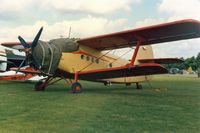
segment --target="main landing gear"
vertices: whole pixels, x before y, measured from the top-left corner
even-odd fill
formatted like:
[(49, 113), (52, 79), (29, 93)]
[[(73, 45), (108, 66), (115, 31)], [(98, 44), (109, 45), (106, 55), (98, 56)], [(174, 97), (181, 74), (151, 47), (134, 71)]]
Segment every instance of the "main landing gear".
[(76, 72), (74, 76), (74, 82), (72, 83), (71, 81), (71, 92), (74, 93), (81, 93), (83, 89), (81, 85), (78, 81), (78, 72)]
[(64, 79), (66, 82), (71, 88), (70, 92), (75, 93), (81, 93), (83, 89), (82, 88), (81, 84), (78, 82), (77, 81), (73, 83), (72, 82), (71, 80), (68, 80), (64, 78), (61, 78), (55, 81), (51, 82), (54, 78), (52, 77), (50, 78), (48, 78), (42, 81), (37, 82), (35, 85), (35, 91), (44, 91), (45, 89), (48, 85), (51, 85), (61, 80), (62, 79)]
[(71, 88), (71, 92), (74, 93), (81, 93), (83, 89), (82, 88), (81, 84), (78, 82), (74, 82), (73, 84), (72, 82)]
[[(35, 91), (44, 91), (45, 89), (50, 83), (54, 78), (55, 77), (49, 77), (45, 79), (40, 81), (35, 84)], [(60, 80), (61, 79), (54, 81), (52, 84)]]
[(75, 75), (74, 82), (73, 82), (69, 79), (67, 79), (63, 77), (63, 79), (67, 82), (65, 83), (71, 87), (71, 88), (70, 92), (73, 93), (80, 93), (84, 90), (83, 89), (81, 85), (78, 81), (78, 73), (75, 73)]
[(111, 87), (112, 83), (110, 81), (106, 81), (105, 83), (104, 81), (104, 86), (106, 86), (110, 85)]
[[(137, 82), (136, 84), (136, 88), (137, 90), (141, 90), (143, 88), (142, 85)], [(131, 86), (131, 83), (126, 83), (126, 86)]]
[(137, 82), (136, 85), (136, 89), (141, 90), (142, 89), (142, 85)]

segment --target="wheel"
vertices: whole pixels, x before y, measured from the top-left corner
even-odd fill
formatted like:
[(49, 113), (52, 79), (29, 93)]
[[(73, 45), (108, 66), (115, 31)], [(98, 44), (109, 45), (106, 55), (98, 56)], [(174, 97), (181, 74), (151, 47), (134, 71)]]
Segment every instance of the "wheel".
[(35, 86), (35, 91), (41, 91), (45, 90), (45, 87), (44, 82), (40, 81), (36, 83)]
[(109, 81), (105, 81), (107, 82), (104, 82), (104, 86), (111, 86), (112, 84), (113, 83)]
[(138, 83), (136, 83), (136, 89), (141, 90), (142, 89), (142, 85)]
[(108, 86), (108, 83), (106, 82), (104, 82), (104, 86)]
[(72, 93), (81, 93), (82, 91), (82, 87), (80, 83), (78, 82), (76, 82), (72, 84), (71, 89)]
[(126, 83), (126, 86), (131, 86), (131, 83)]

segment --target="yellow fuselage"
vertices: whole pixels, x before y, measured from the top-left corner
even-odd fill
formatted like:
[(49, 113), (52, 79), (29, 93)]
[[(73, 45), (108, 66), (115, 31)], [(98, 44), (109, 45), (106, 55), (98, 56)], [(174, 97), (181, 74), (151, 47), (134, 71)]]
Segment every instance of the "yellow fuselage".
[[(83, 45), (80, 45), (79, 50), (75, 52), (71, 53), (62, 53), (62, 56), (58, 67), (59, 69), (69, 73), (73, 73), (81, 71), (83, 72), (84, 71), (96, 70), (101, 69), (118, 67), (123, 66), (130, 63), (131, 62), (126, 60), (110, 54), (107, 53), (109, 52), (102, 52)], [(99, 80), (97, 80), (101, 82), (104, 81), (116, 83), (132, 83), (145, 81), (150, 79), (152, 77), (148, 76), (138, 76), (136, 77), (130, 77), (116, 78)], [(138, 59), (142, 59), (153, 58), (153, 54), (152, 47), (150, 46), (146, 46), (144, 47), (140, 47), (136, 60), (134, 64), (137, 65), (139, 64)]]

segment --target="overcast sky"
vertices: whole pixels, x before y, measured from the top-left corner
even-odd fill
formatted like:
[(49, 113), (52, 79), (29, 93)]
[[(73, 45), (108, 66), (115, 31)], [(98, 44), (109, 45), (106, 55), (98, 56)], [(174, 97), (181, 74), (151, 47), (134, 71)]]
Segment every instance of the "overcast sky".
[[(200, 20), (200, 0), (40, 0), (0, 0), (0, 42), (17, 41), (17, 36), (22, 35), (28, 41), (32, 40), (32, 39), (41, 26), (44, 26), (44, 31), (41, 38), (43, 40), (47, 40), (60, 37), (61, 36), (67, 37), (70, 25), (72, 28), (72, 37), (88, 37), (101, 34), (110, 33), (140, 27), (183, 19), (195, 19)], [(169, 43), (160, 45), (154, 45), (154, 53), (156, 57), (187, 57), (196, 56), (199, 51), (200, 53), (200, 39), (192, 39), (194, 40), (189, 40)], [(123, 54), (124, 50), (119, 50), (118, 55)], [(126, 56), (129, 58), (130, 54)]]

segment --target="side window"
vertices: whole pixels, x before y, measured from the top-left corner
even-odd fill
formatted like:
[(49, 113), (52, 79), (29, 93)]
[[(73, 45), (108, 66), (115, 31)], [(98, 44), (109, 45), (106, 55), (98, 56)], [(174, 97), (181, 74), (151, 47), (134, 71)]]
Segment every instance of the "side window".
[[(94, 63), (99, 64), (100, 60), (97, 58), (92, 57), (83, 55), (82, 55), (79, 57), (83, 60), (90, 61), (90, 59), (92, 63)], [(110, 63), (109, 66), (110, 68)], [(112, 64), (111, 65), (112, 67)]]
[(112, 63), (109, 63), (109, 68), (112, 68)]
[(85, 56), (83, 55), (81, 55), (81, 59), (84, 60), (85, 58)]
[(99, 63), (99, 59), (96, 59), (95, 61), (98, 65)]
[(92, 56), (91, 61), (93, 64), (95, 60)]
[(89, 61), (90, 59), (89, 55), (88, 57), (87, 55), (86, 60)]

